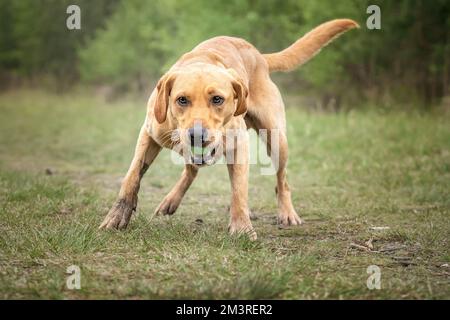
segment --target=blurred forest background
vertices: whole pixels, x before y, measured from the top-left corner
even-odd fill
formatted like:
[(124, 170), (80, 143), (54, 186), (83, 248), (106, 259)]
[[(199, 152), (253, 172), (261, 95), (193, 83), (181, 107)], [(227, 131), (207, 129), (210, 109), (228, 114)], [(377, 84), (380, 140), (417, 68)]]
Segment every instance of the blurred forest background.
[[(229, 35), (245, 38), (265, 53), (278, 51), (285, 48), (316, 25), (333, 18), (351, 18), (360, 23), (361, 29), (351, 31), (322, 52), (305, 66), (287, 75), (275, 76), (278, 84), (291, 95), (308, 97), (313, 105), (325, 109), (348, 109), (357, 104), (419, 106), (429, 108), (449, 101), (450, 83), (450, 2), (446, 0), (407, 0), (387, 1), (347, 0), (343, 1), (273, 0), (213, 0), (203, 1), (181, 0), (149, 1), (135, 0), (0, 0), (0, 89), (5, 90), (21, 86), (47, 87), (58, 92), (64, 92), (78, 86), (90, 86), (107, 89), (115, 94), (133, 92), (148, 94), (157, 80), (180, 55), (208, 38), (218, 35)], [(67, 30), (66, 25), (66, 7), (75, 3), (81, 7), (81, 30)], [(381, 30), (366, 29), (367, 7), (375, 3), (381, 7)]]

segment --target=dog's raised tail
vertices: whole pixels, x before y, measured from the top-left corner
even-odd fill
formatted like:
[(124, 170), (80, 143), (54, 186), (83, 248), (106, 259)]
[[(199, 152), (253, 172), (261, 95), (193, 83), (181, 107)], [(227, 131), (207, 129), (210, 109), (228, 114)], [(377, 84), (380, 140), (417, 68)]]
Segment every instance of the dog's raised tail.
[(322, 24), (309, 32), (290, 46), (282, 51), (276, 53), (266, 54), (262, 54), (268, 63), (270, 72), (279, 71), (288, 72), (305, 63), (314, 56), (325, 46), (342, 34), (347, 31), (354, 28), (359, 28), (359, 25), (355, 21), (348, 19), (336, 19)]

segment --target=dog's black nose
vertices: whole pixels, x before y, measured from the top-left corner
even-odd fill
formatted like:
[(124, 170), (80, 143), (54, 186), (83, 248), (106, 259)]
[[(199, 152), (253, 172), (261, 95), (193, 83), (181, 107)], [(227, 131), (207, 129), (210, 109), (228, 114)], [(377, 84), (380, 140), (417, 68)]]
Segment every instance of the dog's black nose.
[(201, 126), (195, 125), (195, 126), (189, 129), (188, 130), (188, 136), (190, 140), (191, 145), (194, 146), (200, 146), (204, 145), (207, 141), (208, 137), (208, 133), (207, 129)]

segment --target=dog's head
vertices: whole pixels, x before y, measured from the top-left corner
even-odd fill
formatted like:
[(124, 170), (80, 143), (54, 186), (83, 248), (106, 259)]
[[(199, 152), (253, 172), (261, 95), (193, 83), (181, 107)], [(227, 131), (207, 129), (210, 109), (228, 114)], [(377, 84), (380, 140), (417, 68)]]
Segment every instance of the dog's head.
[(198, 164), (209, 164), (208, 158), (213, 158), (216, 151), (215, 147), (219, 144), (224, 133), (224, 126), (234, 117), (242, 115), (247, 111), (246, 99), (248, 94), (248, 88), (244, 82), (233, 69), (227, 69), (208, 64), (197, 64), (177, 70), (172, 71), (164, 75), (157, 84), (157, 96), (154, 108), (155, 119), (160, 123), (164, 123), (169, 116), (173, 120), (177, 127), (180, 142), (187, 150), (191, 150), (192, 160)]

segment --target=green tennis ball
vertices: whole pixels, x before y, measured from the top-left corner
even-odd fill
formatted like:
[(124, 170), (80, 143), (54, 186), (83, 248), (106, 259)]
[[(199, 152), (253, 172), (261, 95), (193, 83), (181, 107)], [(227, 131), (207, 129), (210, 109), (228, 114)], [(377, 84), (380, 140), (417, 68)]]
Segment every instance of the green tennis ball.
[(195, 146), (191, 147), (191, 152), (195, 155), (206, 155), (207, 151), (208, 151), (207, 148), (204, 148), (200, 146)]

